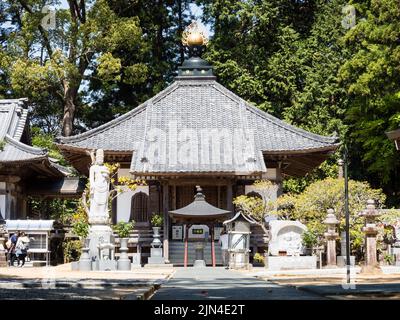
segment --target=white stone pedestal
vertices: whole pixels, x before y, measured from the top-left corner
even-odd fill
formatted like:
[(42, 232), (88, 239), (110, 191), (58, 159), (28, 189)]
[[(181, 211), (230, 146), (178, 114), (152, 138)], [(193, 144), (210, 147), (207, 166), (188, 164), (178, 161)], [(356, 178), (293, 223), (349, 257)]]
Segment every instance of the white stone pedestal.
[(140, 268), (141, 266), (141, 254), (139, 253), (134, 253), (132, 256), (132, 262), (131, 267), (134, 268)]
[(317, 269), (317, 256), (268, 256), (266, 263), (268, 270), (274, 271), (279, 270), (285, 270), (306, 269)]
[(108, 243), (112, 242), (112, 237), (113, 233), (111, 227), (107, 225), (91, 225), (89, 231), (89, 236), (90, 242), (89, 246), (90, 250), (89, 251), (89, 255), (92, 260), (100, 260), (100, 257), (98, 257), (99, 252), (98, 251), (98, 244), (101, 243)]
[(163, 249), (161, 248), (151, 248), (151, 254), (149, 258), (148, 259), (148, 264), (161, 264), (165, 263), (165, 261), (162, 255), (163, 253)]

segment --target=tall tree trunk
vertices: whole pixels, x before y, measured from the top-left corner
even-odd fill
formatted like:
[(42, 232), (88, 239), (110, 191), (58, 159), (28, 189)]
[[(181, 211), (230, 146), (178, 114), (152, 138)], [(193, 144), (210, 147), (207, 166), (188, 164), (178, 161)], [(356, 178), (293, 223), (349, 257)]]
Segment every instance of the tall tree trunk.
[(75, 114), (76, 107), (75, 103), (78, 89), (74, 87), (70, 87), (68, 83), (67, 82), (64, 86), (64, 111), (62, 127), (62, 132), (63, 136), (68, 136), (72, 135), (73, 129), (73, 125)]

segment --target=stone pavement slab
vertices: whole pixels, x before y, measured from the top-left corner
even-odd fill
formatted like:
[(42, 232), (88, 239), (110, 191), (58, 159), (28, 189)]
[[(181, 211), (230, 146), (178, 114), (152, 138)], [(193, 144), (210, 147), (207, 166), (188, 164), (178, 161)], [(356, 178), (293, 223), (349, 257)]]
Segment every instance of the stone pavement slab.
[(301, 291), (291, 287), (272, 283), (246, 275), (240, 272), (228, 270), (221, 267), (211, 268), (213, 267), (199, 268), (188, 267), (190, 268), (177, 268), (174, 274), (170, 280), (161, 286), (151, 299), (154, 300), (218, 300), (222, 299), (235, 300), (315, 300), (325, 299), (316, 293)]
[(86, 272), (72, 271), (70, 263), (54, 267), (0, 268), (0, 300), (9, 299), (20, 299), (39, 300), (43, 299), (62, 300), (80, 299), (85, 300), (114, 299), (139, 300), (146, 300), (172, 273), (174, 268), (138, 268), (131, 271), (90, 271)]
[(0, 279), (4, 278), (33, 279), (46, 279), (50, 278), (63, 279), (78, 279), (76, 280), (87, 279), (130, 280), (138, 279), (139, 280), (149, 280), (166, 279), (171, 275), (174, 269), (172, 268), (136, 268), (129, 271), (71, 271), (71, 263), (56, 266), (42, 267), (28, 267), (24, 268), (12, 267), (0, 268)]

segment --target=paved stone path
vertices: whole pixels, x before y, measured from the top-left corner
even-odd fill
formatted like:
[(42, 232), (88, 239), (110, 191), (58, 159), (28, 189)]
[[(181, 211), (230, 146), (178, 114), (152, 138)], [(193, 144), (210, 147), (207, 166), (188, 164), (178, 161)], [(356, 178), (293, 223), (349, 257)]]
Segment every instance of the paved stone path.
[(298, 290), (292, 287), (273, 283), (253, 277), (247, 276), (242, 273), (221, 268), (196, 268), (190, 267), (188, 268), (177, 268), (172, 278), (159, 289), (152, 298), (152, 300), (208, 300), (217, 299), (240, 300), (304, 300), (325, 299), (317, 294)]
[(0, 268), (0, 278), (7, 278), (30, 279), (34, 278), (37, 279), (84, 279), (133, 280), (150, 280), (165, 279), (173, 272), (174, 268), (138, 268), (131, 271), (71, 271), (71, 263), (56, 266), (42, 267), (23, 267), (25, 268), (12, 267)]

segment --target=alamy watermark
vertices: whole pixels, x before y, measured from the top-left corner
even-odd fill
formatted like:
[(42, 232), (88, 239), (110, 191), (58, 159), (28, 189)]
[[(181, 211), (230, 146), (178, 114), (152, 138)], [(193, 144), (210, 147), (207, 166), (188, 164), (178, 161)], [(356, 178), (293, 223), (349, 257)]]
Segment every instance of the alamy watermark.
[(44, 6), (41, 11), (41, 12), (46, 15), (42, 18), (41, 23), (42, 28), (48, 31), (56, 28), (56, 11), (55, 9), (48, 6)]
[(247, 170), (251, 170), (256, 164), (257, 160), (257, 156), (255, 144), (255, 130), (251, 129), (235, 128), (231, 129), (225, 128), (215, 128), (215, 127), (196, 129), (183, 126), (176, 121), (170, 121), (163, 129), (157, 128), (153, 128), (147, 131), (144, 140), (137, 146), (136, 163), (140, 162), (145, 166), (161, 165), (172, 168), (183, 165), (188, 166), (199, 166), (206, 170), (212, 166), (230, 166)]
[(56, 288), (56, 275), (55, 271), (53, 267), (43, 267), (42, 269), (41, 267), (42, 277), (41, 284), (43, 289), (52, 289)]
[(346, 29), (350, 29), (356, 26), (356, 10), (354, 6), (350, 5), (346, 5), (346, 6), (342, 8), (342, 12), (344, 16), (341, 22), (342, 27)]

